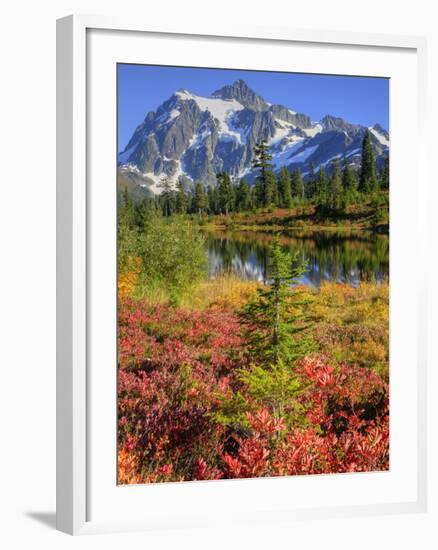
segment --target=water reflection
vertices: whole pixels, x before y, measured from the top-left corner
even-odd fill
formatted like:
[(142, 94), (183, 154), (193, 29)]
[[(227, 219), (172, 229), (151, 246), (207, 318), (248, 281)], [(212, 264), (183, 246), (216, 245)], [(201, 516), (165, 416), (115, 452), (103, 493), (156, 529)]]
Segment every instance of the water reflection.
[[(389, 236), (364, 232), (349, 234), (341, 233), (321, 232), (309, 234), (301, 233), (282, 233), (280, 238), (283, 248), (293, 253), (298, 250), (300, 257), (306, 261), (307, 268), (301, 282), (308, 285), (318, 286), (324, 281), (346, 282), (355, 285), (362, 281), (380, 282), (387, 279), (389, 274)], [(244, 279), (266, 282), (267, 276), (268, 247), (273, 235), (267, 233), (246, 231), (233, 233), (221, 232), (206, 235), (206, 245), (209, 263), (209, 276), (214, 277), (223, 273), (234, 273)]]

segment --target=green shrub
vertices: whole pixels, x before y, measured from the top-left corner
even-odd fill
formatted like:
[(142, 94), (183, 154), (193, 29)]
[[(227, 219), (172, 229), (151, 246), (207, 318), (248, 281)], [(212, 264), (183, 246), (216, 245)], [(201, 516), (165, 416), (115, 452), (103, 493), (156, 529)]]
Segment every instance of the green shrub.
[(204, 247), (204, 238), (190, 222), (182, 218), (173, 217), (169, 219), (156, 216), (149, 219), (144, 230), (138, 234), (137, 243), (137, 254), (141, 260), (140, 286), (143, 290), (143, 294), (155, 289), (163, 291), (167, 294), (172, 303), (178, 303), (181, 297), (191, 286), (202, 278), (207, 268), (207, 260)]

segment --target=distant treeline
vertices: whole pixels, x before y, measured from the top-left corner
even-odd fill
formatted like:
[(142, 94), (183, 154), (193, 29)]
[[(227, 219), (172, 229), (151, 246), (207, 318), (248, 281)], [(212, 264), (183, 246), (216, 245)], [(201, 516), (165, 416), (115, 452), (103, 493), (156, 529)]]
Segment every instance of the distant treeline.
[[(268, 144), (265, 140), (255, 146), (253, 168), (257, 170), (257, 176), (253, 186), (243, 179), (237, 184), (233, 184), (230, 175), (224, 171), (217, 173), (217, 186), (206, 186), (201, 182), (196, 182), (193, 191), (187, 191), (182, 182), (174, 183), (171, 176), (164, 176), (160, 184), (162, 191), (159, 196), (144, 199), (138, 207), (145, 212), (152, 210), (165, 216), (170, 216), (174, 214), (225, 215), (235, 212), (255, 211), (259, 208), (273, 207), (290, 208), (300, 205), (315, 204), (322, 215), (334, 216), (344, 211), (348, 205), (372, 200), (379, 204), (386, 202), (389, 188), (389, 155), (385, 160), (382, 169), (377, 169), (370, 133), (367, 129), (362, 144), (361, 165), (359, 169), (354, 168), (347, 158), (343, 158), (342, 165), (337, 157), (332, 162), (328, 171), (323, 164), (317, 167), (312, 163), (310, 173), (305, 175), (305, 181), (300, 170), (289, 171), (287, 167), (283, 166), (276, 176)], [(122, 197), (125, 203), (129, 200), (127, 190)]]

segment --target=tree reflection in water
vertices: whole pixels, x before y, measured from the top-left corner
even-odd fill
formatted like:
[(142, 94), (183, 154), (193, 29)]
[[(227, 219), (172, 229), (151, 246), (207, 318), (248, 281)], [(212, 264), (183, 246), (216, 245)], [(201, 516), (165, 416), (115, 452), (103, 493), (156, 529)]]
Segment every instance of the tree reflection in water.
[[(311, 233), (291, 233), (281, 232), (281, 245), (291, 252), (298, 251), (307, 264), (307, 270), (301, 282), (313, 286), (318, 286), (325, 281), (345, 282), (354, 285), (362, 281), (380, 282), (389, 279), (389, 239), (387, 235), (381, 235), (370, 232), (344, 233), (325, 232)], [(209, 276), (214, 277), (223, 273), (233, 273), (244, 279), (266, 282), (268, 247), (273, 235), (261, 232), (245, 231), (231, 233), (225, 232), (207, 233), (206, 238), (206, 246), (209, 262)]]

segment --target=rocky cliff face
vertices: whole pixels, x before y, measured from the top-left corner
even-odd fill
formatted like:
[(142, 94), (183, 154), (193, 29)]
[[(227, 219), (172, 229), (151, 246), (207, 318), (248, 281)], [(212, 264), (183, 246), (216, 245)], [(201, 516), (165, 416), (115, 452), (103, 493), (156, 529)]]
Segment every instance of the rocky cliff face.
[[(209, 185), (215, 185), (216, 173), (225, 169), (235, 181), (242, 177), (252, 182), (254, 176), (251, 165), (254, 145), (264, 139), (269, 142), (275, 169), (279, 170), (283, 165), (293, 169), (299, 168), (305, 177), (309, 173), (311, 164), (328, 167), (334, 158), (348, 158), (351, 163), (357, 165), (360, 161), (361, 144), (366, 127), (349, 123), (339, 118), (327, 115), (319, 122), (312, 122), (308, 116), (294, 111), (284, 106), (270, 104), (248, 87), (244, 81), (239, 80), (216, 91), (209, 97), (197, 96), (186, 90), (178, 90), (154, 112), (149, 112), (142, 123), (138, 126), (124, 151), (119, 154), (118, 160), (120, 172), (148, 192), (160, 193), (160, 179), (165, 175), (170, 176), (175, 183), (180, 179), (189, 189), (197, 180)], [(377, 124), (370, 129), (378, 163), (389, 151), (389, 134)]]

